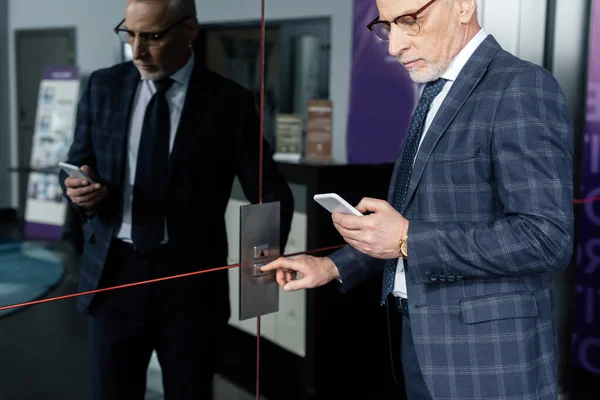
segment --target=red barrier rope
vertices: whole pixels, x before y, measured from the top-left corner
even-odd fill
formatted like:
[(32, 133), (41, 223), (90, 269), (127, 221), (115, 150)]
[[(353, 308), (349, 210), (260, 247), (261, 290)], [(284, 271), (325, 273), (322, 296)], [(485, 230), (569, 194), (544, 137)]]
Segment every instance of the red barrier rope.
[(287, 258), (296, 256), (300, 255), (304, 255), (326, 251), (339, 249), (346, 246), (344, 243), (343, 245), (339, 245), (323, 248), (301, 252), (284, 255), (283, 257)]
[[(68, 295), (45, 299), (23, 303), (0, 307), (0, 311), (46, 303), (72, 298), (87, 295), (95, 294), (108, 291), (141, 285), (182, 278), (212, 272), (239, 267), (240, 263), (217, 268), (161, 278), (145, 281), (117, 286), (72, 294)], [(312, 250), (285, 255), (282, 257), (291, 257), (300, 255), (304, 255), (338, 249), (346, 245), (338, 245), (329, 247)], [(575, 204), (585, 204), (600, 201), (600, 196), (590, 198), (578, 199), (573, 200)], [(259, 333), (260, 324), (257, 328)]]
[(256, 336), (257, 340), (256, 355), (256, 400), (260, 400), (260, 348), (261, 326), (261, 317), (257, 315), (257, 331)]
[(600, 196), (595, 197), (580, 199), (575, 199), (574, 202), (576, 204), (585, 204), (593, 202), (600, 201)]
[(8, 306), (0, 307), (0, 311), (29, 306), (61, 300), (87, 295), (95, 294), (118, 289), (143, 285), (153, 283), (198, 275), (206, 273), (238, 267), (241, 265), (239, 263), (232, 265), (205, 270), (188, 273), (172, 276), (160, 278), (144, 281), (127, 284), (95, 290), (84, 292), (80, 292), (73, 294), (51, 298), (12, 305)]
[[(262, 204), (263, 196), (263, 130), (264, 122), (263, 118), (264, 114), (264, 86), (265, 52), (265, 0), (261, 0), (261, 43), (260, 66), (260, 82), (259, 86), (260, 92), (260, 108), (259, 106), (260, 118), (259, 159), (259, 204)], [(261, 316), (257, 316), (257, 328), (256, 337), (257, 341), (256, 348), (256, 400), (260, 400), (260, 349), (261, 327)]]
[(261, 0), (261, 43), (260, 66), (260, 74), (259, 81), (260, 97), (259, 118), (260, 122), (259, 155), (259, 204), (262, 204), (263, 169), (263, 132), (264, 120), (263, 122), (264, 114), (264, 80), (265, 58), (265, 0)]
[[(0, 311), (46, 303), (77, 297), (131, 287), (136, 286), (182, 278), (223, 270), (240, 267), (239, 263), (231, 265), (205, 270), (188, 273), (149, 280), (100, 289), (84, 292), (50, 298), (0, 307)], [(290, 257), (338, 249), (344, 247), (345, 245), (334, 246), (286, 255), (282, 257)]]
[[(84, 292), (80, 292), (72, 294), (45, 299), (11, 305), (0, 307), (0, 311), (3, 311), (12, 309), (57, 301), (77, 297), (115, 290), (120, 289), (165, 281), (182, 278), (223, 270), (240, 267), (239, 263), (231, 265), (205, 270), (188, 273), (149, 280), (100, 289)], [(338, 249), (344, 247), (345, 245), (334, 246), (286, 255), (282, 257), (290, 257)]]

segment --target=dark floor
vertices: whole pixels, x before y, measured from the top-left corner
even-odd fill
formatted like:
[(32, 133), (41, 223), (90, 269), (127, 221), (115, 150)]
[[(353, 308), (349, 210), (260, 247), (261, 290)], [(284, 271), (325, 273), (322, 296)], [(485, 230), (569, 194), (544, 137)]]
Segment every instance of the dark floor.
[[(90, 384), (90, 370), (88, 364), (86, 319), (77, 312), (74, 298), (29, 307), (0, 318), (0, 400), (34, 399), (53, 400), (84, 400), (91, 399)], [(54, 297), (76, 293), (78, 284), (78, 255), (73, 245), (66, 241), (56, 243), (47, 243), (47, 248), (51, 249), (64, 260), (67, 270), (65, 277), (58, 287), (45, 297)], [(218, 375), (215, 379), (215, 400), (254, 400), (254, 394), (247, 393)], [(163, 398), (160, 370), (150, 368), (148, 374), (148, 385), (147, 400), (158, 400)], [(0, 223), (0, 237), (19, 239), (21, 235), (15, 226)]]

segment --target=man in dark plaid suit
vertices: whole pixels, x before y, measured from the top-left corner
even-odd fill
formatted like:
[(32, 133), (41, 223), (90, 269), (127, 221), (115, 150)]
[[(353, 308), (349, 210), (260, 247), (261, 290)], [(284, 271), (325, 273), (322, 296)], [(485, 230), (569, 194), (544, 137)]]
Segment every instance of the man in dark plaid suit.
[[(198, 33), (194, 0), (128, 0), (125, 17), (115, 30), (123, 41), (132, 45), (134, 60), (92, 73), (79, 105), (75, 136), (67, 162), (80, 166), (98, 183), (92, 184), (62, 175), (65, 193), (86, 221), (84, 228), (84, 250), (81, 264), (80, 291), (86, 291), (223, 266), (227, 264), (227, 243), (224, 215), (236, 175), (248, 200), (257, 204), (259, 197), (259, 126), (253, 93), (205, 68), (190, 48)], [(227, 270), (78, 298), (78, 308), (89, 315), (90, 342), (94, 399), (141, 399), (145, 397), (147, 367), (153, 350), (157, 353), (162, 370), (165, 399), (212, 399), (211, 386), (219, 349), (230, 314)], [(293, 211), (293, 195), (271, 158), (268, 143), (264, 142), (263, 202), (281, 201), (281, 247), (285, 246)]]
[[(477, 21), (475, 0), (377, 0), (379, 15), (368, 27), (382, 40), (389, 41), (389, 50), (407, 69), (414, 81), (425, 84), (390, 185), (388, 201), (366, 198), (356, 207), (364, 216), (333, 214), (333, 223), (349, 245), (325, 258), (304, 257), (277, 260), (262, 270), (277, 269), (278, 282), (287, 290), (313, 288), (338, 278), (345, 292), (370, 276), (383, 272), (382, 303), (387, 305), (393, 319), (402, 321), (401, 332), (392, 332), (391, 341), (401, 341), (401, 361), (408, 399), (557, 399), (556, 332), (553, 293), (554, 272), (568, 266), (573, 248), (573, 134), (570, 113), (565, 97), (555, 79), (545, 69), (519, 59), (503, 50), (494, 38), (483, 31)], [(295, 272), (302, 272), (303, 278), (295, 281)]]

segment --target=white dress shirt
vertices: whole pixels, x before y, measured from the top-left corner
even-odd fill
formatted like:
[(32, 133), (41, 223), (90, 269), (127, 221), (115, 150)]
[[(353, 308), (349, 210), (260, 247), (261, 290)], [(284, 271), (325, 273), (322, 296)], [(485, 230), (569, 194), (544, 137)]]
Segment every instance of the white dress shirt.
[[(432, 122), (440, 107), (457, 77), (474, 52), (485, 39), (488, 35), (482, 28), (461, 51), (453, 60), (446, 71), (441, 77), (447, 80), (442, 90), (433, 101), (426, 118), (425, 124), (419, 145), (419, 148)], [(407, 298), (406, 279), (404, 269), (404, 260), (401, 256), (398, 260), (393, 291), (394, 296), (403, 298)], [(424, 85), (419, 88), (419, 97), (422, 92)]]
[[(156, 91), (153, 81), (141, 78), (135, 95), (130, 122), (124, 185), (123, 189), (122, 218), (116, 237), (131, 244), (133, 186), (135, 182), (137, 159), (144, 118), (147, 106)], [(170, 116), (170, 130), (169, 153), (172, 150), (183, 107), (185, 103), (188, 85), (194, 66), (194, 54), (192, 54), (186, 65), (169, 77), (175, 81), (165, 94), (169, 106)], [(163, 242), (169, 241), (165, 222), (165, 238)]]

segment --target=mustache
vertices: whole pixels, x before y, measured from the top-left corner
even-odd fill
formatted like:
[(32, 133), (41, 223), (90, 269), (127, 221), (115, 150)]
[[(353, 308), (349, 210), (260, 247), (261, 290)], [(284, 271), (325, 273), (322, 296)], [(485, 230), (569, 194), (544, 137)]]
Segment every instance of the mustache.
[(426, 58), (422, 57), (412, 57), (400, 55), (396, 57), (400, 63), (404, 64), (420, 60), (422, 60), (427, 63), (428, 63), (428, 60)]

